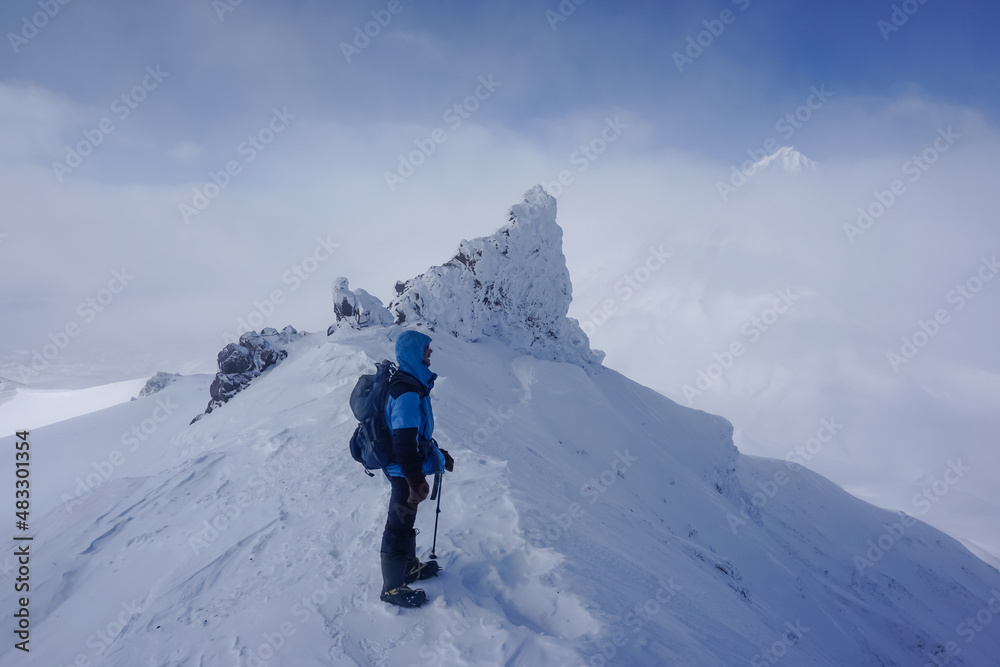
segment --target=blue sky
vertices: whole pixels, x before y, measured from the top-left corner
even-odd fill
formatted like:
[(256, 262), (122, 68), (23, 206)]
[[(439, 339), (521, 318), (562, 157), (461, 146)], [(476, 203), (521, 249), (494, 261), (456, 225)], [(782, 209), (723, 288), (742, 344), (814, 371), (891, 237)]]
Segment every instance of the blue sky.
[[(490, 3), (401, 1), (402, 12), (348, 65), (339, 46), (387, 3), (243, 2), (222, 16), (209, 0), (164, 3), (70, 3), (15, 54), (9, 44), (0, 57), (0, 76), (7, 82), (32, 83), (70, 99), (80, 109), (100, 111), (118, 92), (132, 87), (147, 65), (160, 64), (170, 75), (169, 84), (127, 127), (151, 140), (147, 151), (135, 150), (105, 166), (108, 177), (171, 183), (190, 177), (183, 168), (150, 158), (172, 142), (191, 141), (204, 148), (206, 161), (226, 150), (225, 129), (274, 105), (288, 105), (304, 117), (350, 125), (389, 122), (429, 123), (478, 76), (492, 72), (504, 85), (504, 96), (476, 117), (480, 123), (501, 125), (542, 144), (555, 143), (549, 124), (588, 109), (622, 108), (650, 120), (649, 148), (673, 147), (721, 158), (772, 125), (772, 119), (801, 103), (811, 86), (824, 84), (841, 97), (855, 97), (860, 108), (906, 94), (976, 108), (995, 120), (1000, 74), (994, 30), (1000, 11), (991, 3), (927, 1), (885, 40), (877, 22), (891, 18), (893, 3), (718, 2), (714, 3), (584, 2), (552, 30), (546, 11), (559, 11), (559, 3)], [(916, 129), (901, 124), (893, 134), (873, 133), (860, 145), (825, 142), (821, 137), (802, 137), (802, 149), (821, 158), (852, 152), (888, 150)], [(682, 74), (671, 57), (724, 11), (732, 12), (732, 22)], [(17, 33), (23, 18), (39, 10), (35, 2), (10, 2), (0, 9), (0, 26)]]

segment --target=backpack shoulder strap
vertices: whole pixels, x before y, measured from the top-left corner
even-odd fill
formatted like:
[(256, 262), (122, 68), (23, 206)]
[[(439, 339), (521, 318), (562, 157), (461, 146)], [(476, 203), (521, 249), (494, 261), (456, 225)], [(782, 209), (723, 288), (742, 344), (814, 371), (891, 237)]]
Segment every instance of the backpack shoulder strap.
[(415, 392), (422, 398), (426, 396), (428, 392), (426, 387), (410, 374), (403, 371), (396, 370), (389, 382), (388, 394), (394, 399), (407, 392)]

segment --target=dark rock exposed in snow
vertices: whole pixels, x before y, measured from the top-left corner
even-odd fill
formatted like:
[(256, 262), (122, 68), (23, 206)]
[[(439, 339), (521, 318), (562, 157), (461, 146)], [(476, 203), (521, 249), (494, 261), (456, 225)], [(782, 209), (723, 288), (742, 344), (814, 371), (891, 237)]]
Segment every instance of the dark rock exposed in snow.
[(181, 377), (179, 374), (168, 373), (160, 371), (153, 376), (149, 378), (144, 386), (140, 391), (137, 397), (132, 398), (131, 400), (136, 400), (156, 393), (174, 382)]
[(347, 327), (358, 329), (370, 326), (387, 326), (393, 324), (393, 317), (378, 298), (371, 295), (362, 289), (350, 290), (347, 277), (337, 277), (332, 286), (332, 294), (336, 319), (334, 324), (328, 328), (327, 334), (332, 335), (338, 328)]
[(556, 222), (556, 200), (539, 185), (525, 193), (523, 201), (510, 209), (506, 225), (490, 236), (462, 242), (453, 258), (441, 266), (432, 267), (423, 274), (396, 286), (397, 296), (387, 305), (398, 324), (423, 324), (432, 330), (451, 334), (463, 340), (474, 341), (483, 336), (496, 338), (516, 350), (535, 357), (581, 364), (601, 363), (605, 353), (590, 348), (589, 340), (576, 319), (566, 317), (572, 298), (572, 287), (562, 248), (562, 230)]
[[(208, 414), (225, 403), (242, 390), (265, 370), (277, 364), (287, 356), (286, 346), (304, 335), (289, 325), (280, 332), (273, 328), (265, 328), (259, 333), (252, 331), (244, 333), (240, 338), (238, 343), (230, 343), (220, 351), (217, 358), (219, 370), (210, 388), (211, 399), (204, 414)], [(199, 420), (203, 415), (198, 415), (192, 422)]]

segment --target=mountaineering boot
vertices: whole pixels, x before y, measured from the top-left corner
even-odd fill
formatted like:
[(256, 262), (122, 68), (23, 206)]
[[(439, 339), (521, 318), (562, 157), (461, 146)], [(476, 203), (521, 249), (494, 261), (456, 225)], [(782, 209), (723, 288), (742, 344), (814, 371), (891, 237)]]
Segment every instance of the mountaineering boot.
[(405, 585), (395, 588), (381, 593), (380, 598), (382, 601), (402, 607), (413, 608), (419, 607), (428, 601), (425, 592), (421, 589), (411, 589)]
[(438, 575), (441, 569), (437, 561), (433, 560), (428, 562), (422, 562), (416, 561), (416, 564), (411, 566), (406, 573), (405, 578), (405, 583), (409, 584), (417, 580), (424, 580)]
[(421, 563), (416, 556), (415, 539), (418, 531), (414, 529), (403, 540), (402, 546), (407, 555), (407, 563), (405, 571), (404, 580), (406, 585), (418, 580), (424, 580), (436, 576), (440, 572), (440, 567), (437, 562), (433, 561), (425, 563)]

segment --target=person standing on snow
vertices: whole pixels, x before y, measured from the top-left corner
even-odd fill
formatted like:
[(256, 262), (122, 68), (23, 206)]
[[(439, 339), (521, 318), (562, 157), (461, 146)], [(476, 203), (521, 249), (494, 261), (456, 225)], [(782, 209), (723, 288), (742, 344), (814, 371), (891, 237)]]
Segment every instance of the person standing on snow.
[(422, 563), (417, 559), (414, 523), (418, 504), (428, 497), (430, 490), (426, 477), (453, 470), (454, 461), (447, 451), (440, 449), (432, 437), (434, 421), (429, 393), (437, 376), (429, 370), (431, 352), (429, 335), (408, 329), (398, 336), (395, 345), (398, 369), (389, 385), (389, 394), (385, 408), (385, 419), (392, 433), (392, 463), (383, 470), (391, 485), (388, 513), (381, 545), (380, 556), (383, 584), (380, 600), (404, 607), (418, 607), (428, 601), (423, 589), (411, 589), (407, 584), (438, 575), (440, 567), (436, 561)]

